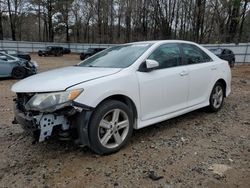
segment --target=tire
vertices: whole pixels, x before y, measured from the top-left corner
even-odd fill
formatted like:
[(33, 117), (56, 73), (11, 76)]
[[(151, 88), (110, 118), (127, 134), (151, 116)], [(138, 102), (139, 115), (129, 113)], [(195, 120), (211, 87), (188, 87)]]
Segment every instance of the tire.
[(216, 112), (220, 110), (223, 104), (224, 100), (225, 92), (224, 94), (225, 90), (225, 89), (222, 83), (218, 82), (214, 85), (214, 86), (210, 95), (209, 104), (209, 110), (212, 112)]
[(16, 66), (18, 67), (14, 67), (12, 71), (12, 77), (16, 79), (21, 79), (25, 77), (27, 73), (24, 67), (20, 66)]
[(91, 119), (89, 127), (89, 132), (90, 148), (96, 153), (101, 155), (106, 154), (110, 154), (119, 151), (128, 141), (132, 135), (133, 129), (133, 115), (131, 111), (127, 105), (119, 101), (111, 100), (107, 100), (100, 104), (94, 112)]
[(233, 68), (235, 64), (235, 60), (233, 60), (229, 63), (231, 68)]
[(57, 52), (53, 55), (57, 57), (59, 56), (63, 56), (63, 53), (61, 52)]

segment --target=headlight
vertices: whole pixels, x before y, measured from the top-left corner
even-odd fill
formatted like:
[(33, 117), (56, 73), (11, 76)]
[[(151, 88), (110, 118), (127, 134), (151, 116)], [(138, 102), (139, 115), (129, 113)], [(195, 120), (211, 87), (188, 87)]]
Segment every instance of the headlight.
[(83, 90), (73, 90), (69, 91), (60, 92), (48, 93), (43, 93), (34, 95), (28, 102), (25, 107), (28, 110), (38, 111), (45, 112), (51, 112), (64, 107), (70, 105), (72, 101), (80, 95)]

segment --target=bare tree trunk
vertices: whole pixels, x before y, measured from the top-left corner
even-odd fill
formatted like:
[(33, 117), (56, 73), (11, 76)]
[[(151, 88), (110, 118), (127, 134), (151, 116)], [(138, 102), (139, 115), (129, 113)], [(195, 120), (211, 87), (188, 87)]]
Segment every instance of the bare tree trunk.
[(54, 41), (54, 34), (52, 20), (52, 3), (51, 1), (53, 0), (49, 0), (47, 5), (48, 13), (48, 27), (49, 41), (52, 42)]
[(97, 18), (98, 16), (97, 20), (98, 19), (97, 23), (98, 29), (98, 35), (99, 41), (101, 44), (102, 38), (102, 22), (101, 15), (102, 17), (101, 10), (101, 0), (98, 0), (97, 5), (98, 6), (97, 9)]
[(126, 33), (125, 37), (126, 35), (125, 41), (128, 42), (130, 41), (131, 35), (131, 7), (132, 9), (131, 4), (131, 0), (127, 0), (126, 4), (127, 3), (126, 9), (127, 8), (125, 15), (125, 23), (126, 29)]
[(245, 1), (242, 14), (241, 18), (241, 22), (239, 31), (239, 35), (238, 42), (241, 42), (242, 34), (243, 30), (243, 26), (245, 19), (246, 14), (247, 6), (249, 0), (245, 0)]
[(176, 15), (175, 24), (174, 37), (176, 40), (177, 36), (177, 27), (179, 23), (179, 15), (180, 5), (180, 1), (178, 0), (177, 3), (177, 8), (176, 12), (177, 10)]
[(80, 25), (77, 17), (76, 22), (77, 22), (76, 27), (76, 40), (78, 44), (80, 41)]
[(39, 36), (38, 37), (40, 42), (41, 40), (41, 5), (39, 0), (38, 3), (38, 24)]
[(66, 6), (65, 13), (65, 17), (66, 31), (65, 30), (66, 37), (66, 41), (67, 43), (70, 42), (69, 29), (69, 8), (68, 1), (65, 2)]
[(197, 43), (199, 40), (199, 33), (201, 25), (201, 10), (202, 0), (197, 0), (196, 3), (195, 8), (194, 19), (195, 17), (194, 22), (195, 22), (194, 25), (194, 38)]
[(109, 43), (113, 43), (113, 36), (114, 30), (113, 32), (114, 28), (113, 26), (114, 18), (114, 10), (113, 5), (114, 1), (112, 0), (110, 0), (110, 24), (109, 39)]
[(122, 12), (121, 3), (119, 4), (118, 15), (118, 29), (117, 34), (118, 42), (120, 42), (121, 32), (121, 24)]
[(11, 30), (12, 40), (15, 41), (16, 41), (16, 33), (14, 20), (11, 9), (11, 5), (10, 0), (7, 0), (8, 5), (8, 9), (10, 22)]
[(202, 1), (201, 10), (201, 19), (200, 30), (199, 43), (202, 43), (204, 35), (204, 20), (205, 14), (206, 8), (205, 10), (206, 4), (206, 0), (204, 0)]

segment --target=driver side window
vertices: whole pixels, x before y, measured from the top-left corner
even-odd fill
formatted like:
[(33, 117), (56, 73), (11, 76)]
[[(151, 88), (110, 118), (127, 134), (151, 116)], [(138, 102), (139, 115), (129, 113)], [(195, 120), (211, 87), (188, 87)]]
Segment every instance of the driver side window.
[(157, 48), (148, 58), (149, 59), (157, 61), (159, 63), (159, 67), (158, 69), (168, 68), (177, 66), (181, 64), (181, 55), (180, 50), (177, 44), (164, 44)]

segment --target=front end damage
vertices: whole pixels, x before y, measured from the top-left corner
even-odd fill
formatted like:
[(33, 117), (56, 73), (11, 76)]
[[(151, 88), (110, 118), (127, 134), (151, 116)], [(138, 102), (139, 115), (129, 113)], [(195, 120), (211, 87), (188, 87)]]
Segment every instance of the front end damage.
[(62, 140), (67, 140), (74, 139), (75, 143), (81, 146), (89, 145), (88, 132), (88, 126), (93, 109), (93, 108), (78, 103), (72, 102), (68, 103), (68, 105), (64, 107), (51, 112), (43, 112), (32, 110), (27, 110), (27, 104), (32, 98), (35, 94), (22, 93), (18, 93), (16, 98), (14, 100), (14, 112), (15, 116), (13, 124), (20, 124), (23, 128), (25, 130), (33, 135), (35, 142), (42, 142), (48, 139), (53, 136), (55, 136)]

